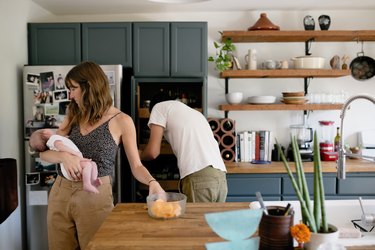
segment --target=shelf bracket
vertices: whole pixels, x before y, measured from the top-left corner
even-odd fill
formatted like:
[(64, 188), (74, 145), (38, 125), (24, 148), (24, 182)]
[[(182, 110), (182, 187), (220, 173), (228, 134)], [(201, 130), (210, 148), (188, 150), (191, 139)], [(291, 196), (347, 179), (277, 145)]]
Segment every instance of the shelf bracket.
[[(226, 95), (229, 91), (229, 79), (227, 76), (225, 79), (225, 93)], [(229, 111), (224, 111), (224, 118), (228, 118), (228, 115)]]
[(316, 39), (312, 38), (308, 40), (305, 42), (305, 55), (311, 55), (310, 51), (312, 42)]

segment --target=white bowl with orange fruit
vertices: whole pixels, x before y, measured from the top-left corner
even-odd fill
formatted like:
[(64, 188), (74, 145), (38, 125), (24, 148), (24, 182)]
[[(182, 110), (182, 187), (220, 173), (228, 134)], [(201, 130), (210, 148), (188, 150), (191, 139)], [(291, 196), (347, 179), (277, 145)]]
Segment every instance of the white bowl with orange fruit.
[(146, 200), (148, 209), (148, 213), (152, 218), (161, 219), (173, 219), (182, 216), (185, 212), (187, 196), (181, 193), (170, 192), (158, 193), (147, 196)]

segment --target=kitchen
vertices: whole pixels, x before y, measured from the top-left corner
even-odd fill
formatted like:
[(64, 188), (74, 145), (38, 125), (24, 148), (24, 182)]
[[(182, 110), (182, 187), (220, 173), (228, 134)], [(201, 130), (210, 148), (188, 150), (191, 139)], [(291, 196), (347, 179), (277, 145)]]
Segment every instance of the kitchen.
[[(375, 18), (373, 14), (374, 6), (369, 2), (355, 3), (355, 6), (346, 7), (342, 1), (332, 8), (326, 7), (321, 3), (314, 3), (310, 6), (298, 9), (299, 4), (293, 1), (288, 5), (284, 4), (280, 6), (272, 5), (234, 9), (235, 4), (231, 3), (232, 12), (228, 6), (225, 10), (215, 11), (195, 11), (183, 12), (177, 11), (179, 7), (172, 7), (168, 12), (134, 11), (130, 13), (120, 12), (113, 13), (105, 12), (105, 6), (97, 13), (72, 13), (73, 9), (64, 14), (55, 14), (41, 7), (33, 1), (19, 0), (15, 1), (1, 1), (0, 8), (2, 21), (1, 29), (6, 38), (1, 40), (1, 54), (0, 63), (2, 70), (1, 99), (5, 105), (1, 106), (2, 121), (0, 127), (0, 146), (1, 158), (10, 157), (17, 159), (19, 168), (23, 165), (22, 152), (22, 124), (21, 120), (22, 108), (21, 70), (23, 65), (27, 63), (27, 22), (93, 22), (146, 21), (206, 21), (208, 25), (208, 55), (214, 55), (213, 41), (220, 41), (219, 31), (228, 30), (245, 30), (256, 22), (261, 12), (266, 12), (271, 21), (280, 26), (282, 30), (303, 30), (302, 20), (307, 15), (311, 15), (316, 19), (322, 14), (330, 15), (332, 22), (330, 30), (372, 30)], [(254, 111), (250, 112), (230, 112), (229, 117), (237, 121), (237, 130), (254, 129), (254, 130), (265, 129), (272, 130), (282, 144), (287, 144), (289, 140), (289, 126), (300, 122), (300, 112), (294, 111), (269, 111), (265, 112)], [(237, 79), (235, 83), (230, 86), (231, 91), (243, 91), (245, 97), (256, 95), (271, 95), (280, 96), (282, 91), (295, 91), (303, 89), (303, 79)], [(244, 66), (244, 57), (250, 47), (258, 51), (258, 60), (276, 59), (281, 60), (304, 54), (304, 43), (278, 43), (270, 45), (265, 43), (242, 43), (237, 45), (237, 55)], [(309, 89), (310, 93), (328, 92), (335, 90), (343, 90), (352, 95), (363, 93), (375, 96), (374, 79), (364, 82), (355, 81), (349, 76), (338, 78), (318, 78), (312, 79)], [(373, 129), (374, 119), (372, 114), (375, 110), (370, 103), (358, 101), (352, 107), (345, 120), (345, 138), (353, 147), (356, 143), (356, 132), (367, 129)], [(224, 112), (218, 110), (218, 105), (225, 103), (224, 91), (225, 87), (224, 79), (221, 79), (213, 64), (208, 64), (208, 117), (224, 117)], [(21, 249), (22, 242), (20, 241), (22, 212), (20, 206), (0, 228), (0, 239), (1, 249)], [(353, 59), (361, 49), (361, 44), (354, 43), (313, 43), (312, 48), (313, 55), (325, 56), (328, 60), (335, 55), (347, 54)], [(329, 119), (339, 123), (339, 110), (334, 111), (315, 111), (310, 114), (309, 121), (310, 125), (316, 128), (320, 119)], [(375, 57), (375, 48), (372, 42), (364, 43), (364, 50), (367, 56)], [(64, 10), (61, 5), (57, 10)], [(211, 5), (216, 5), (214, 0)]]

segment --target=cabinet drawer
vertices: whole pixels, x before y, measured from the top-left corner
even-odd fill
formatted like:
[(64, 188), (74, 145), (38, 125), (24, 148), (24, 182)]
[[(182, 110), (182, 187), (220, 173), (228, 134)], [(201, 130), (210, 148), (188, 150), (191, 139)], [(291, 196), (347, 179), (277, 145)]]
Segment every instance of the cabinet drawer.
[(264, 175), (251, 176), (241, 174), (243, 175), (227, 175), (228, 189), (228, 196), (236, 196), (236, 195), (240, 196), (244, 195), (245, 196), (254, 196), (257, 191), (261, 192), (262, 195), (281, 195), (281, 177), (272, 177)]
[[(336, 194), (336, 178), (332, 176), (333, 177), (323, 177), (324, 189), (326, 195)], [(283, 195), (295, 195), (295, 192), (289, 177), (283, 177), (283, 181), (282, 185)], [(312, 194), (314, 189), (313, 187), (314, 183), (313, 176), (306, 176), (306, 180), (308, 185), (309, 193)]]
[(338, 181), (338, 194), (341, 195), (361, 195), (365, 194), (370, 195), (375, 195), (375, 177), (357, 176), (359, 177), (347, 177), (347, 179), (341, 180)]
[[(251, 202), (258, 201), (256, 196), (227, 196), (226, 201), (227, 202)], [(265, 196), (263, 197), (264, 201), (279, 201), (281, 200), (280, 196)]]

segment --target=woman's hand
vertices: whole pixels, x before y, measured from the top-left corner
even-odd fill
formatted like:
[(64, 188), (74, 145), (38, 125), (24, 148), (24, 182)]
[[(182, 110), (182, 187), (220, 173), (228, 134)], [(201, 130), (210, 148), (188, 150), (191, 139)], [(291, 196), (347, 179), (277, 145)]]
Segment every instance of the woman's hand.
[(156, 180), (149, 182), (149, 195), (156, 193), (162, 193), (166, 192), (164, 190)]
[(82, 176), (81, 171), (82, 173), (81, 161), (91, 161), (90, 159), (86, 159), (70, 153), (64, 152), (65, 156), (64, 154), (63, 160), (61, 163), (63, 164), (66, 171), (69, 174), (72, 179), (77, 180), (81, 180)]

